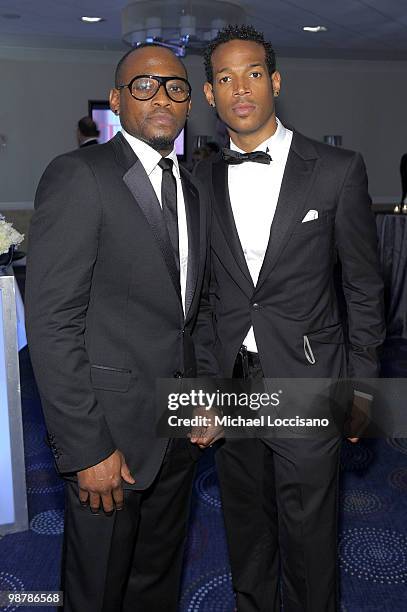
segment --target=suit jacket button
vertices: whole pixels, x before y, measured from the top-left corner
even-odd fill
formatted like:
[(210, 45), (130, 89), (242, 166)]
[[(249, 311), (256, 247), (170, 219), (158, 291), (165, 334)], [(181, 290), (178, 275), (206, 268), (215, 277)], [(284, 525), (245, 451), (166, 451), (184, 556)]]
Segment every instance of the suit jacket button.
[(252, 306), (253, 310), (258, 310), (260, 309), (260, 305), (259, 304), (255, 302)]
[(178, 370), (174, 372), (173, 375), (174, 378), (182, 378), (184, 377), (184, 373), (180, 371), (178, 371)]

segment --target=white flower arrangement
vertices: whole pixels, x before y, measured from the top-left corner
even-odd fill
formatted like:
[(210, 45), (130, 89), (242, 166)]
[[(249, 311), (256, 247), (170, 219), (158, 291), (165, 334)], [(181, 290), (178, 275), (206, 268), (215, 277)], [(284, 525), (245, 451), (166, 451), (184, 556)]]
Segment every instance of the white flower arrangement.
[(6, 222), (5, 217), (0, 214), (0, 255), (8, 253), (11, 246), (16, 246), (20, 244), (24, 239), (24, 235), (20, 234), (18, 231), (13, 228), (12, 223)]

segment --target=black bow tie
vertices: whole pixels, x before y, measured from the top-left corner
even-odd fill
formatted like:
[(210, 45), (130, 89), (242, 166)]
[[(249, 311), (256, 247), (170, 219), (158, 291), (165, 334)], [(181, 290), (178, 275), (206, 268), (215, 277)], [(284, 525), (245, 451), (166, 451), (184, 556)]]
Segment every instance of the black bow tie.
[(271, 156), (267, 153), (262, 151), (256, 151), (248, 153), (242, 153), (226, 148), (222, 148), (222, 156), (224, 161), (229, 164), (240, 164), (247, 161), (256, 162), (264, 164), (269, 164), (272, 160)]

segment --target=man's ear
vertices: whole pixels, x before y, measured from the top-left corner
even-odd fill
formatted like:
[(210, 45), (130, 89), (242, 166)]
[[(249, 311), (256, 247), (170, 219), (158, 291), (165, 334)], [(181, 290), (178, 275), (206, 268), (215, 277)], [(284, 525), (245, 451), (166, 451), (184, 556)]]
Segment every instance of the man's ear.
[(187, 115), (185, 116), (189, 117), (191, 110), (192, 105), (192, 101), (190, 100), (189, 100), (187, 112)]
[(213, 93), (213, 89), (212, 84), (208, 83), (207, 81), (204, 85), (204, 93), (208, 103), (210, 106), (215, 107), (215, 101)]
[(117, 115), (118, 115), (120, 111), (120, 93), (118, 89), (114, 88), (110, 90), (109, 97), (109, 103), (111, 111)]
[(281, 85), (281, 76), (279, 72), (275, 71), (272, 75), (271, 77), (273, 93), (276, 98), (280, 93)]

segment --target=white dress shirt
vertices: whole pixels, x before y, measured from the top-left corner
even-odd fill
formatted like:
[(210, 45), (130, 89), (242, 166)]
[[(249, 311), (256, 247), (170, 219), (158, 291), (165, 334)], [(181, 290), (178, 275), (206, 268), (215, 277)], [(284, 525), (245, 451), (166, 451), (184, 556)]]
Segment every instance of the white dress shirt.
[[(275, 134), (258, 146), (255, 150), (268, 152), (273, 160), (269, 165), (256, 162), (245, 162), (240, 164), (228, 166), (228, 184), (231, 205), (237, 230), (245, 257), (254, 285), (256, 285), (268, 245), (271, 227), (276, 209), (287, 159), (292, 139), (293, 133), (283, 126), (277, 118), (277, 128)], [(257, 346), (252, 326), (245, 339), (244, 344), (249, 351), (257, 352)], [(230, 148), (238, 152), (245, 153), (231, 141)]]
[[(180, 283), (183, 309), (185, 314), (185, 300), (188, 260), (188, 237), (186, 211), (177, 155), (174, 148), (166, 157), (173, 161), (173, 173), (176, 179), (177, 191), (177, 202), (179, 245), (180, 271)], [(151, 182), (161, 207), (162, 207), (161, 194), (162, 170), (157, 164), (162, 158), (161, 154), (146, 143), (128, 133), (122, 128), (122, 134), (130, 145), (142, 164)]]

